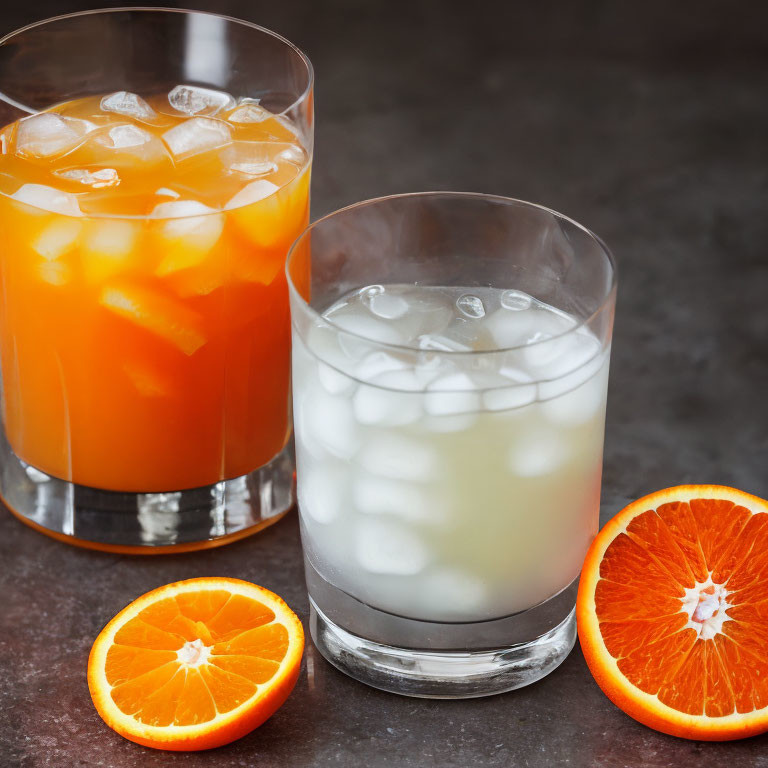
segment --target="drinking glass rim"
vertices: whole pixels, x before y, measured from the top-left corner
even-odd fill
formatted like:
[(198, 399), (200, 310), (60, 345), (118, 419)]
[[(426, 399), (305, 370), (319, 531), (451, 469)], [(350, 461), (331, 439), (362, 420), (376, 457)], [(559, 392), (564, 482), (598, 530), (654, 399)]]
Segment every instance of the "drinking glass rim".
[[(12, 39), (34, 28), (54, 22), (90, 15), (123, 12), (148, 12), (211, 16), (265, 33), (285, 44), (297, 54), (306, 67), (308, 78), (307, 85), (299, 97), (287, 107), (278, 113), (274, 113), (276, 117), (284, 117), (285, 113), (307, 100), (314, 86), (314, 69), (309, 58), (300, 48), (283, 36), (258, 24), (234, 17), (209, 11), (187, 9), (146, 6), (122, 7), (92, 9), (53, 16), (33, 22), (10, 32), (0, 38), (0, 47)], [(236, 208), (228, 209), (214, 209), (208, 212), (174, 217), (153, 217), (149, 214), (137, 215), (99, 213), (85, 214), (72, 218), (153, 221), (197, 218), (219, 214), (225, 214), (229, 211), (245, 207), (247, 203)], [(6, 96), (0, 90), (0, 101), (4, 101), (32, 116), (41, 112), (30, 111), (28, 107)], [(69, 218), (71, 215), (45, 209), (25, 203), (36, 210)], [(312, 161), (313, 151), (307, 151), (308, 160), (296, 178), (306, 172)], [(14, 199), (12, 196), (0, 191), (0, 197)]]
[[(139, 12), (172, 13), (211, 16), (254, 29), (267, 34), (285, 44), (297, 54), (307, 68), (308, 80), (307, 85), (298, 98), (287, 107), (276, 115), (281, 116), (306, 100), (314, 85), (314, 69), (308, 56), (296, 45), (280, 34), (258, 24), (231, 16), (210, 11), (190, 9), (148, 6), (123, 7), (91, 9), (48, 17), (31, 23), (11, 31), (0, 38), (0, 47), (15, 37), (37, 27), (54, 22), (90, 15), (124, 12)], [(32, 115), (37, 111), (29, 111), (27, 107), (13, 103), (15, 105)], [(1, 91), (0, 98), (6, 100)]]
[(484, 350), (429, 350), (430, 354), (453, 356), (483, 356), (508, 353), (546, 343), (572, 334), (589, 324), (615, 299), (617, 284), (617, 265), (615, 257), (603, 240), (588, 228), (566, 215), (540, 204), (506, 196), (487, 193), (455, 191), (432, 190), (427, 191), (392, 194), (359, 201), (334, 211), (309, 224), (292, 244), (286, 258), (285, 269), (290, 296), (299, 301), (315, 320), (331, 327), (336, 331), (373, 344), (382, 348), (402, 352), (416, 353), (425, 351), (411, 346), (382, 342), (367, 336), (350, 331), (335, 324), (331, 318), (325, 318), (306, 301), (296, 288), (290, 273), (292, 258), (297, 247), (314, 229), (325, 221), (346, 212), (391, 200), (419, 197), (424, 198), (435, 197), (472, 198), (537, 209), (553, 215), (556, 219), (568, 222), (580, 230), (596, 243), (607, 260), (611, 270), (610, 284), (593, 312), (570, 328), (549, 338), (530, 343)]

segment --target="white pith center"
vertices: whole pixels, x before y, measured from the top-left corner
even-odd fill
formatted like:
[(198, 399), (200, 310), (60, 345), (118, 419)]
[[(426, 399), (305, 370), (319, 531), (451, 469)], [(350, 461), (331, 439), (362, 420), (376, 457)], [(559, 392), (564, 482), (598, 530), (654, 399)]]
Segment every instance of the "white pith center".
[(211, 647), (204, 645), (200, 638), (193, 641), (187, 641), (177, 652), (177, 657), (180, 662), (188, 666), (197, 667), (207, 662), (211, 652)]
[(685, 589), (685, 596), (681, 598), (683, 612), (688, 615), (688, 621), (685, 627), (695, 629), (698, 637), (704, 640), (709, 640), (721, 633), (724, 622), (732, 619), (727, 614), (727, 609), (733, 606), (727, 601), (728, 593), (724, 585), (713, 582), (711, 572), (705, 582), (697, 582), (691, 589)]

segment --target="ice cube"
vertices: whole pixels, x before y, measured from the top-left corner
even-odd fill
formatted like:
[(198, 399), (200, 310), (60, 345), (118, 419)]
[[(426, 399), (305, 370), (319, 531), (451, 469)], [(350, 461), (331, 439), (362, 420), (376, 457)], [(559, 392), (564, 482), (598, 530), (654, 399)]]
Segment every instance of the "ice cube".
[(400, 333), (410, 341), (424, 334), (434, 335), (439, 333), (448, 325), (455, 313), (451, 299), (440, 291), (416, 286), (409, 286), (396, 293), (392, 287), (387, 289), (390, 294), (398, 295), (405, 299), (408, 303), (407, 311), (397, 319), (397, 326)]
[(419, 348), (426, 350), (457, 352), (463, 352), (495, 349), (495, 345), (483, 322), (476, 320), (471, 320), (461, 317), (456, 317), (440, 334), (426, 334), (419, 337)]
[(539, 384), (539, 396), (543, 401), (540, 406), (545, 417), (554, 424), (566, 426), (577, 426), (588, 422), (599, 414), (605, 406), (608, 375), (608, 363), (607, 356), (599, 356), (578, 371), (553, 382), (543, 382)]
[(326, 363), (333, 368), (347, 374), (351, 374), (352, 363), (343, 352), (338, 343), (338, 334), (327, 326), (323, 325), (314, 325), (306, 329), (306, 336), (300, 339), (307, 355), (313, 360), (318, 360)]
[[(145, 163), (155, 164), (170, 158), (161, 140), (151, 133), (135, 125), (121, 124), (113, 127), (107, 132), (99, 135), (95, 140), (98, 145), (111, 152), (121, 153), (129, 159), (136, 158)], [(107, 162), (113, 163), (118, 162), (113, 155)]]
[(374, 475), (393, 479), (419, 482), (435, 478), (439, 470), (439, 458), (437, 453), (432, 450), (428, 442), (392, 432), (369, 436), (362, 448), (357, 459), (360, 465), (370, 473)]
[(420, 384), (420, 389), (425, 390), (437, 377), (457, 370), (456, 366), (444, 356), (438, 355), (426, 350), (417, 357), (413, 370)]
[(103, 97), (100, 103), (100, 107), (102, 111), (114, 113), (146, 121), (155, 119), (157, 114), (144, 99), (134, 93), (123, 91), (119, 91)]
[(131, 148), (141, 146), (151, 141), (154, 135), (134, 125), (118, 125), (109, 130), (108, 134), (115, 149)]
[(263, 176), (277, 171), (277, 165), (274, 159), (275, 151), (275, 144), (268, 142), (251, 142), (237, 141), (223, 150), (221, 154), (221, 163), (227, 171), (249, 177)]
[(50, 157), (68, 152), (78, 146), (85, 138), (88, 133), (96, 129), (96, 125), (90, 121), (67, 117), (52, 113), (42, 113), (19, 120), (16, 137), (16, 153), (23, 156)]
[(173, 388), (169, 381), (158, 372), (143, 363), (135, 361), (123, 363), (123, 370), (139, 394), (145, 397), (165, 397), (173, 393)]
[(233, 123), (259, 123), (269, 118), (273, 117), (273, 113), (260, 106), (255, 100), (246, 103), (244, 99), (239, 106), (227, 115), (227, 120)]
[(367, 305), (373, 314), (384, 319), (390, 320), (400, 318), (408, 311), (409, 307), (408, 301), (403, 297), (395, 294), (384, 292), (379, 293), (367, 296)]
[(317, 372), (318, 379), (327, 392), (332, 395), (348, 393), (352, 391), (356, 384), (355, 380), (325, 363), (319, 361)]
[(53, 261), (65, 255), (75, 247), (82, 228), (82, 222), (69, 218), (57, 218), (37, 235), (31, 244), (32, 249), (46, 260)]
[(401, 345), (406, 341), (394, 326), (380, 319), (371, 316), (359, 308), (350, 308), (350, 312), (336, 312), (327, 317), (330, 323), (346, 332), (339, 335), (339, 343), (344, 351), (351, 357), (362, 357), (375, 349), (376, 342), (386, 344)]
[(526, 341), (526, 347), (522, 351), (522, 358), (529, 367), (534, 370), (537, 377), (542, 377), (542, 368), (552, 365), (563, 352), (569, 348), (572, 336), (569, 332), (575, 327), (577, 321), (571, 316), (551, 309), (549, 310), (532, 310), (532, 327), (533, 331)]
[(294, 144), (289, 144), (275, 156), (275, 161), (279, 163), (286, 162), (299, 167), (303, 167), (307, 161), (307, 152), (301, 147)]
[(20, 202), (39, 210), (63, 214), (70, 216), (82, 216), (76, 196), (45, 185), (33, 184), (25, 184), (10, 196)]
[(353, 369), (354, 376), (361, 381), (366, 382), (374, 381), (380, 375), (386, 373), (405, 370), (409, 366), (404, 361), (397, 357), (388, 353), (380, 351), (376, 351), (371, 353), (362, 359)]
[(420, 385), (413, 372), (409, 370), (384, 372), (375, 378), (376, 385), (361, 384), (354, 395), (353, 402), (354, 412), (358, 422), (368, 425), (389, 426), (401, 426), (415, 422), (422, 416), (421, 396), (418, 392)]
[(164, 255), (155, 271), (158, 276), (164, 276), (200, 264), (208, 253), (217, 243), (222, 233), (224, 225), (224, 215), (196, 200), (174, 200), (158, 204), (151, 213), (152, 218), (164, 220), (157, 227), (156, 234), (161, 240)]
[(213, 116), (224, 110), (233, 108), (236, 103), (233, 97), (228, 93), (212, 89), (187, 85), (178, 85), (169, 92), (168, 101), (172, 108), (177, 111), (190, 116), (195, 115), (202, 115)]
[[(335, 312), (327, 317), (328, 321), (342, 330), (368, 341), (379, 342), (383, 344), (401, 344), (403, 339), (394, 326), (363, 313), (358, 309), (352, 309), (349, 313)], [(342, 347), (346, 340), (352, 338), (348, 336), (342, 336)], [(363, 349), (370, 350), (370, 344), (366, 344)]]
[(510, 472), (517, 476), (527, 478), (540, 477), (552, 474), (558, 470), (566, 460), (568, 453), (567, 447), (562, 436), (555, 430), (540, 430), (528, 429), (512, 447), (507, 458), (507, 464)]
[(424, 405), (427, 412), (434, 416), (450, 415), (475, 412), (479, 410), (481, 402), (480, 394), (477, 390), (477, 384), (466, 373), (458, 372), (442, 376), (431, 382), (424, 400)]
[(456, 306), (460, 312), (469, 318), (474, 319), (479, 319), (485, 316), (485, 308), (483, 302), (479, 297), (469, 294), (464, 294), (457, 299)]
[(264, 179), (259, 179), (249, 183), (237, 192), (225, 205), (225, 209), (233, 209), (242, 207), (257, 202), (273, 195), (279, 188), (276, 184)]
[(57, 287), (64, 285), (69, 282), (71, 275), (71, 269), (67, 264), (57, 261), (45, 261), (37, 266), (38, 275), (42, 281)]
[(533, 300), (531, 296), (519, 290), (507, 290), (502, 293), (500, 300), (501, 306), (506, 309), (513, 311), (519, 311), (528, 309), (531, 307)]
[(361, 513), (373, 515), (389, 515), (401, 518), (409, 522), (422, 523), (443, 524), (449, 517), (449, 505), (439, 491), (412, 483), (377, 477), (366, 472), (359, 472), (353, 483), (352, 500), (354, 508)]
[(471, 347), (475, 351), (495, 349), (495, 345), (493, 340), (486, 328), (484, 323), (480, 320), (469, 320), (462, 318), (455, 318), (445, 330), (445, 335), (454, 340), (459, 344)]
[(312, 386), (311, 382), (304, 382), (304, 389), (296, 388), (296, 438), (314, 457), (321, 457), (328, 453), (341, 459), (349, 459), (357, 453), (360, 443), (360, 438), (349, 398), (341, 396), (331, 396), (320, 387)]
[(120, 178), (116, 169), (110, 168), (102, 168), (94, 171), (86, 168), (74, 168), (62, 170), (54, 171), (54, 175), (60, 178), (70, 181), (79, 183), (87, 187), (95, 189), (114, 187), (120, 185)]
[(156, 190), (154, 194), (160, 197), (169, 197), (175, 200), (177, 200), (181, 197), (180, 193), (166, 187), (163, 187)]
[(420, 581), (419, 594), (425, 613), (431, 620), (443, 622), (465, 620), (468, 615), (483, 615), (486, 611), (487, 592), (484, 582), (473, 574), (446, 566), (438, 566), (429, 570)]
[(108, 219), (97, 219), (89, 222), (84, 232), (81, 254), (82, 267), (85, 279), (93, 284), (107, 279), (126, 269), (133, 260), (134, 252), (139, 232), (138, 225), (128, 220)]
[(533, 311), (513, 311), (502, 308), (493, 312), (484, 319), (483, 325), (490, 335), (496, 349), (505, 349), (525, 345), (535, 331), (534, 326), (537, 314)]
[(99, 302), (102, 307), (133, 324), (164, 340), (187, 355), (192, 355), (208, 341), (202, 331), (202, 318), (187, 306), (153, 291), (140, 286), (127, 283), (116, 283), (103, 288), (99, 297)]
[(357, 562), (366, 572), (382, 574), (414, 575), (420, 572), (428, 565), (429, 559), (428, 549), (417, 533), (403, 524), (392, 521), (371, 518), (358, 520), (355, 533)]
[(195, 117), (178, 124), (161, 135), (163, 140), (176, 160), (184, 160), (202, 153), (223, 147), (231, 141), (231, 133), (227, 124), (219, 120), (202, 117)]
[(457, 352), (468, 352), (472, 351), (472, 347), (466, 344), (462, 343), (443, 334), (423, 334), (417, 338), (419, 348), (426, 351)]
[[(550, 397), (573, 388), (591, 376), (600, 364), (599, 360), (601, 349), (600, 342), (589, 332), (574, 332), (562, 336), (550, 343), (555, 344), (557, 353), (540, 363), (537, 370), (538, 378), (548, 380), (541, 393), (545, 397)], [(591, 361), (598, 361), (596, 366), (586, 367)]]
[(312, 462), (303, 468), (298, 478), (297, 489), (299, 508), (302, 516), (307, 516), (317, 523), (327, 524), (338, 518), (344, 510), (348, 473), (343, 468), (329, 462)]

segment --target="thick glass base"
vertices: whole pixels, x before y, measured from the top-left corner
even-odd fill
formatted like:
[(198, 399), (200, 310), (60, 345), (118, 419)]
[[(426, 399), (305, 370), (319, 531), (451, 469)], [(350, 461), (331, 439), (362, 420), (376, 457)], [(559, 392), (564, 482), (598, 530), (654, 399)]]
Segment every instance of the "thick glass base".
[(567, 657), (576, 640), (575, 601), (577, 582), (543, 603), (523, 612), (490, 621), (463, 623), (426, 622), (392, 615), (360, 602), (330, 584), (306, 561), (310, 603), (310, 631), (316, 647), (329, 662), (351, 677), (381, 690), (414, 697), (449, 699), (481, 697), (510, 691), (530, 684), (548, 675)]
[(291, 443), (268, 464), (241, 477), (194, 489), (161, 493), (142, 493), (103, 491), (54, 478), (25, 463), (16, 456), (3, 436), (0, 440), (0, 498), (19, 519), (42, 532), (69, 543), (100, 550), (140, 554), (158, 554), (170, 551), (188, 551), (216, 546), (254, 533), (280, 519), (293, 505), (295, 493), (293, 448)]

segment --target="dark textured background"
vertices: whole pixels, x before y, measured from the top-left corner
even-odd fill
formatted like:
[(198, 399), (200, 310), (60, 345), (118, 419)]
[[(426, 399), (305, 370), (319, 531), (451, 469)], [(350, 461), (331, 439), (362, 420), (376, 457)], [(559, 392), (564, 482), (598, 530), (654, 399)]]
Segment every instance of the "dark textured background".
[[(685, 482), (725, 483), (768, 496), (768, 32), (768, 4), (761, 2), (575, 1), (488, 2), (323, 0), (211, 1), (189, 5), (249, 19), (282, 33), (305, 50), (315, 64), (317, 79), (317, 147), (313, 186), (313, 216), (366, 197), (424, 189), (455, 189), (499, 193), (543, 203), (578, 219), (604, 237), (620, 261), (620, 288), (608, 413), (603, 519), (643, 493)], [(167, 581), (203, 575), (232, 575), (276, 589), (305, 619), (307, 611), (295, 514), (261, 535), (217, 551), (149, 560), (96, 554), (54, 543), (0, 513), (0, 768), (234, 766), (462, 766), (768, 766), (767, 738), (722, 745), (680, 741), (645, 729), (618, 711), (595, 686), (577, 647), (562, 667), (542, 682), (513, 694), (465, 703), (408, 700), (368, 689), (334, 671), (309, 647), (297, 690), (275, 717), (253, 735), (215, 753), (170, 755), (146, 750), (122, 740), (103, 725), (90, 704), (85, 681), (86, 654), (101, 626), (132, 598)], [(33, 20), (94, 5), (39, 0), (0, 10), (0, 34)]]

